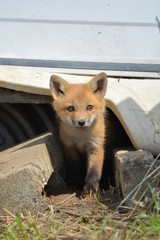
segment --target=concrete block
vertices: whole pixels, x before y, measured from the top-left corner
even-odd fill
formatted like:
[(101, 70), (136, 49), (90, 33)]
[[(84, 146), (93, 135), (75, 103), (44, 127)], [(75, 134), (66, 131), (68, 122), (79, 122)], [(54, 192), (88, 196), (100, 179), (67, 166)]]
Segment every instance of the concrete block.
[(59, 170), (61, 166), (62, 162), (62, 152), (55, 136), (51, 133), (47, 133), (38, 137), (16, 146), (4, 151), (0, 153), (0, 214), (3, 215), (5, 214), (4, 207), (13, 213), (18, 212), (22, 212), (26, 209), (30, 210), (31, 212), (35, 212), (42, 209), (42, 190), (52, 175), (52, 187), (61, 188), (65, 186), (63, 181), (59, 174)]
[[(120, 186), (122, 192), (123, 198), (126, 198), (132, 191), (144, 178), (147, 172), (154, 160), (154, 158), (151, 152), (139, 150), (135, 151), (119, 150), (115, 152), (115, 163), (116, 173), (118, 181), (117, 180), (117, 185), (121, 185)], [(134, 195), (135, 191), (129, 196), (125, 202), (127, 206), (133, 206), (136, 202), (142, 195), (148, 185), (149, 184), (150, 184), (152, 188), (157, 189), (158, 185), (157, 186), (157, 181), (153, 182), (153, 176), (144, 181), (144, 182), (140, 187), (138, 192), (137, 193), (135, 197)], [(160, 160), (157, 160), (147, 175), (150, 173), (160, 165)], [(145, 196), (151, 196), (151, 194), (150, 190), (148, 190)]]

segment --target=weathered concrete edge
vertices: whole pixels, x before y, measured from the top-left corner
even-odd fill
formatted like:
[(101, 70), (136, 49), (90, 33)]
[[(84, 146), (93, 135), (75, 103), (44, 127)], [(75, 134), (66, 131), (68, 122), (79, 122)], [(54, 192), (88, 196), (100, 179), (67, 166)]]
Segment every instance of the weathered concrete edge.
[[(27, 209), (35, 212), (43, 208), (42, 197), (42, 190), (47, 182), (49, 181), (52, 175), (52, 181), (49, 182), (52, 188), (60, 187), (64, 188), (65, 184), (59, 174), (59, 168), (61, 167), (62, 159), (62, 154), (58, 152), (60, 147), (56, 141), (56, 135), (54, 139), (51, 133), (47, 133), (40, 136), (40, 137), (32, 139), (0, 153), (0, 169), (1, 167), (0, 184), (1, 191), (0, 200), (0, 206), (1, 204), (0, 213), (5, 214), (4, 208), (6, 208), (12, 212), (18, 211), (19, 212), (23, 211)], [(7, 168), (4, 172), (5, 165)], [(23, 158), (23, 162), (19, 161)]]
[[(139, 151), (128, 149), (115, 149), (114, 152), (114, 159), (115, 173), (116, 183), (117, 187), (121, 190), (122, 195), (125, 200), (124, 203), (130, 207), (133, 207), (142, 195), (143, 194), (145, 190), (146, 191), (144, 196), (149, 197), (147, 196), (151, 197), (152, 195), (148, 185), (149, 184), (156, 190), (154, 191), (159, 191), (159, 181), (157, 177), (157, 180), (153, 181), (153, 177), (156, 173), (141, 184), (142, 180), (144, 180), (144, 177), (148, 170), (150, 168), (154, 160), (154, 164), (148, 174), (157, 169), (158, 168), (156, 167), (160, 165), (160, 159), (157, 158), (156, 162), (152, 153), (148, 151), (138, 150)], [(137, 187), (140, 183), (140, 186), (139, 190), (135, 196), (134, 200), (132, 198), (138, 188)], [(146, 188), (148, 188), (147, 192)]]

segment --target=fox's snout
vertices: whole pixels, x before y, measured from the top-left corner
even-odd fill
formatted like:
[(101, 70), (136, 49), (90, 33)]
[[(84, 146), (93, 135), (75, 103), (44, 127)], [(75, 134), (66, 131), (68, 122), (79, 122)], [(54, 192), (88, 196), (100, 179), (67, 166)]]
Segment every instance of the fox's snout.
[(85, 124), (85, 120), (81, 119), (83, 120), (78, 121), (79, 126), (83, 127)]
[(83, 128), (84, 127), (88, 127), (92, 125), (90, 124), (92, 124), (94, 119), (87, 120), (83, 119), (79, 119), (81, 120), (72, 120), (71, 124), (75, 127)]

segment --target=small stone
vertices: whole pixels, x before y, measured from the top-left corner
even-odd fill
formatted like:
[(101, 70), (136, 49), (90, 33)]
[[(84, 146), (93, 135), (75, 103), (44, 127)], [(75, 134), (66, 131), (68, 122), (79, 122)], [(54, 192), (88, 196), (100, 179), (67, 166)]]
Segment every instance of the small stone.
[[(117, 185), (120, 185), (123, 197), (124, 198), (142, 181), (144, 177), (154, 160), (154, 158), (151, 152), (146, 151), (142, 151), (136, 150), (138, 151), (117, 150), (119, 151), (115, 151), (114, 158), (115, 162), (116, 174), (118, 177)], [(132, 207), (136, 201), (140, 200), (139, 199), (142, 195), (149, 183), (151, 185), (152, 189), (157, 190), (157, 181), (153, 182), (153, 176), (152, 176), (142, 184), (139, 190), (134, 199), (131, 198), (133, 197), (135, 192), (127, 199), (125, 203), (129, 206)], [(160, 162), (158, 159), (151, 169), (149, 173), (150, 173), (159, 166)], [(150, 189), (146, 192), (147, 196), (151, 196), (151, 192)]]

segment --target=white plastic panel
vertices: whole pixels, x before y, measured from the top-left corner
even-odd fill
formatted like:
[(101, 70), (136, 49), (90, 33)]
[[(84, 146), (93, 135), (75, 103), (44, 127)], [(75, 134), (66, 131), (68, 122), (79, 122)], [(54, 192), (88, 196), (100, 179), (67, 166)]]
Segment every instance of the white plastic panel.
[[(114, 113), (122, 124), (127, 133), (135, 148), (139, 149), (143, 149), (151, 151), (155, 155), (160, 152), (160, 79), (147, 79), (143, 80), (130, 78), (131, 79), (117, 78), (108, 78), (108, 85), (107, 92), (105, 96), (106, 101), (108, 106)], [(24, 92), (30, 93), (50, 95), (49, 84), (49, 80), (51, 75), (56, 73), (46, 71), (31, 69), (29, 68), (0, 66), (0, 87), (17, 90)], [(91, 76), (81, 76), (65, 74), (60, 74), (58, 75), (65, 79), (71, 83), (82, 83), (88, 82), (91, 78)]]
[(0, 0), (0, 30), (1, 34), (0, 41), (0, 64), (23, 65), (46, 67), (87, 69), (146, 72), (160, 72), (160, 0), (136, 0), (132, 1), (126, 0), (83, 0), (79, 1), (73, 0), (51, 0), (29, 0), (25, 1), (19, 0)]

